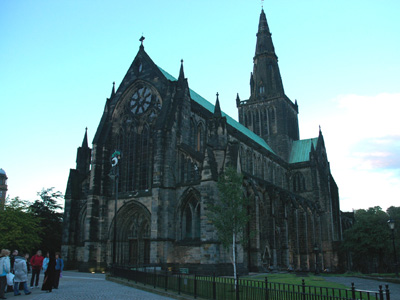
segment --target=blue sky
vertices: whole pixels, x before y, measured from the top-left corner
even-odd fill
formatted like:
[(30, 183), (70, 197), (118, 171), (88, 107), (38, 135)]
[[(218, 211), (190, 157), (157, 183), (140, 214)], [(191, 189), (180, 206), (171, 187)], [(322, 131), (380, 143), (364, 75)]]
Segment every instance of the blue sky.
[[(65, 192), (69, 169), (75, 167), (76, 149), (81, 144), (86, 126), (91, 141), (99, 123), (106, 99), (110, 94), (113, 80), (118, 86), (139, 49), (141, 34), (145, 36), (145, 49), (155, 63), (174, 76), (179, 75), (180, 59), (184, 59), (185, 74), (192, 89), (213, 103), (219, 91), (222, 110), (237, 119), (236, 92), (244, 101), (249, 95), (249, 80), (255, 48), (257, 28), (262, 1), (190, 1), (186, 0), (158, 1), (5, 1), (0, 1), (0, 104), (2, 131), (0, 145), (0, 167), (8, 173), (9, 196), (33, 201), (40, 189), (54, 186), (58, 190)], [(276, 51), (286, 94), (293, 101), (297, 99), (299, 106), (300, 135), (302, 139), (317, 136), (320, 124), (324, 137), (332, 172), (339, 187), (342, 211), (379, 205), (385, 209), (391, 205), (400, 206), (400, 128), (398, 120), (400, 105), (400, 45), (398, 16), (400, 12), (400, 0), (375, 1), (369, 0), (336, 1), (286, 0), (280, 1), (265, 1), (264, 6)]]

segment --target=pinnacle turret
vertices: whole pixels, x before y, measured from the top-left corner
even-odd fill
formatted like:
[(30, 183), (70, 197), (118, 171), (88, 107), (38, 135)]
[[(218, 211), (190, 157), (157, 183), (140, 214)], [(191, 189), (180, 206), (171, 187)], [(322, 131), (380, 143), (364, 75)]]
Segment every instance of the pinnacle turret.
[(179, 81), (184, 79), (185, 78), (184, 75), (183, 63), (183, 59), (181, 59), (181, 65), (178, 79)]
[(85, 131), (85, 133), (82, 144), (82, 148), (88, 148), (88, 144), (87, 131), (88, 128), (86, 126)]
[(216, 101), (214, 112), (214, 116), (220, 117), (222, 116), (219, 100), (219, 93), (217, 93), (216, 96), (217, 96)]
[(113, 85), (110, 97), (111, 100), (115, 94), (115, 82), (113, 82)]

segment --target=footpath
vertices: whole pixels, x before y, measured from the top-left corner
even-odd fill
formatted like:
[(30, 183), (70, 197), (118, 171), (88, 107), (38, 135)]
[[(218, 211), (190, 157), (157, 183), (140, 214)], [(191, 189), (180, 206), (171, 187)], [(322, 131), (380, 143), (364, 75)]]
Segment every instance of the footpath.
[[(82, 273), (75, 271), (64, 271), (63, 276), (60, 280), (59, 289), (53, 289), (52, 293), (47, 293), (39, 288), (31, 290), (32, 294), (26, 296), (22, 290), (20, 296), (16, 296), (12, 293), (5, 293), (6, 299), (31, 300), (60, 300), (93, 299), (108, 299), (117, 300), (121, 299), (144, 300), (181, 299), (191, 299), (191, 298), (172, 294), (168, 295), (162, 294), (157, 294), (157, 291), (149, 287), (149, 292), (143, 290), (143, 286), (137, 285), (138, 290), (132, 282), (129, 285), (125, 280), (114, 278), (107, 280), (105, 274), (100, 274)], [(391, 300), (400, 300), (400, 284), (388, 282), (380, 280), (367, 279), (355, 277), (336, 277), (326, 276), (326, 280), (342, 284), (351, 287), (352, 281), (358, 289), (373, 291), (377, 291), (380, 284), (384, 288), (387, 283), (389, 286)], [(41, 274), (39, 284), (41, 285), (43, 278), (43, 274)]]
[[(13, 293), (6, 293), (5, 297), (10, 300), (66, 300), (89, 299), (95, 299), (102, 300), (108, 299), (117, 300), (121, 299), (144, 300), (151, 300), (174, 299), (144, 291), (109, 281), (105, 279), (105, 274), (100, 274), (82, 273), (74, 271), (63, 271), (63, 276), (60, 280), (59, 289), (54, 289), (50, 294), (38, 288), (31, 289), (31, 295), (25, 295), (23, 291), (20, 291), (21, 295), (15, 297)], [(43, 279), (43, 274), (41, 274), (39, 285), (41, 286)]]
[(392, 283), (384, 280), (380, 280), (368, 279), (356, 277), (334, 277), (328, 276), (323, 278), (327, 281), (329, 281), (342, 284), (347, 286), (351, 289), (351, 283), (355, 284), (356, 289), (363, 290), (374, 291), (378, 291), (381, 284), (384, 290), (385, 289), (385, 285), (389, 285), (390, 295), (390, 300), (400, 300), (400, 283)]

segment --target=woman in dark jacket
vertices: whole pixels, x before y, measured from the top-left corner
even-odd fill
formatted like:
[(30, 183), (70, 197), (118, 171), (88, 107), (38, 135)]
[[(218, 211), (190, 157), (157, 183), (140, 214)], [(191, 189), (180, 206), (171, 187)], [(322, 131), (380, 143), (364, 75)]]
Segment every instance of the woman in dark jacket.
[(42, 290), (49, 292), (52, 292), (53, 284), (54, 286), (55, 270), (56, 261), (55, 258), (54, 253), (50, 253), (49, 257), (49, 261), (47, 269), (45, 273), (45, 276), (42, 287)]

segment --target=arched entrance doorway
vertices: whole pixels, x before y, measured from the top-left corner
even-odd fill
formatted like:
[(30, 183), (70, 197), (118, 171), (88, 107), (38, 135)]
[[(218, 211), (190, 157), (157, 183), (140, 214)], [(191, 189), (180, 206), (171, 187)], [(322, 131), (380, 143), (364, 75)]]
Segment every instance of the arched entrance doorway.
[[(131, 201), (120, 208), (117, 215), (117, 227), (116, 264), (132, 265), (141, 265), (150, 263), (150, 233), (151, 215), (147, 208), (140, 203), (135, 201)], [(110, 231), (111, 245), (113, 241), (113, 229)], [(113, 221), (110, 228), (113, 228)]]

